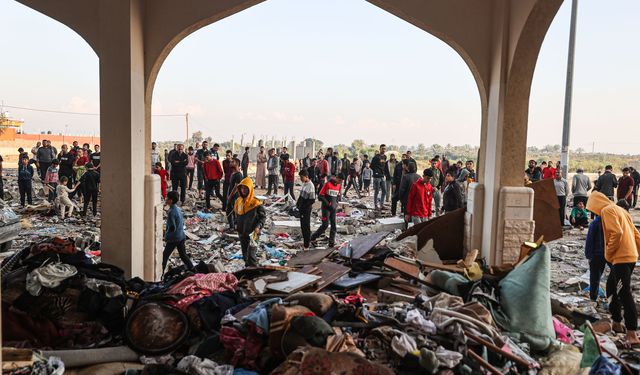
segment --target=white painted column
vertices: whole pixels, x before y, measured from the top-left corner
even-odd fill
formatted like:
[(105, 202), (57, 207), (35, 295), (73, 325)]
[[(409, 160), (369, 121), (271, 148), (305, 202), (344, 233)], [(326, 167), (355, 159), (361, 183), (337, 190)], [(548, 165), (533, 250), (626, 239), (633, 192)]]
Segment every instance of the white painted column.
[(100, 2), (99, 32), (100, 44), (100, 104), (101, 108), (100, 127), (103, 152), (102, 167), (102, 225), (101, 229), (102, 257), (104, 262), (116, 265), (124, 269), (126, 277), (143, 276), (144, 215), (145, 167), (146, 151), (144, 147), (146, 138), (150, 136), (145, 129), (143, 28), (142, 21), (142, 7), (139, 0), (105, 0)]

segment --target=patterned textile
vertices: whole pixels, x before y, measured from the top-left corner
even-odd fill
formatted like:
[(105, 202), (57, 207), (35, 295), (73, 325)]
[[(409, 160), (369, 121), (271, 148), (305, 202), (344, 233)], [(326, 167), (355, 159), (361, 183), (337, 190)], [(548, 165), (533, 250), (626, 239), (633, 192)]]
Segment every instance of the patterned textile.
[(227, 273), (211, 273), (207, 274), (196, 274), (186, 278), (172, 287), (168, 292), (170, 294), (180, 294), (186, 297), (175, 303), (170, 304), (184, 312), (194, 302), (202, 298), (210, 296), (215, 293), (226, 291), (234, 291), (238, 283), (237, 279), (233, 274)]

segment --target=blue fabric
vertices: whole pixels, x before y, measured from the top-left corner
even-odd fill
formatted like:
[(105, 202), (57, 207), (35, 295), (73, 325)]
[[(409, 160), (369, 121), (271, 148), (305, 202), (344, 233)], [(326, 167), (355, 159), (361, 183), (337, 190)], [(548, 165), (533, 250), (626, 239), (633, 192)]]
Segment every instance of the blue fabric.
[(167, 217), (166, 230), (165, 238), (167, 242), (179, 242), (185, 239), (186, 237), (184, 230), (184, 221), (182, 213), (180, 209), (177, 205), (173, 204), (168, 211)]
[(600, 355), (593, 364), (590, 371), (589, 370), (589, 375), (621, 375), (621, 369), (620, 365), (616, 364), (611, 361), (606, 357)]
[(254, 323), (257, 327), (261, 329), (266, 336), (269, 332), (269, 327), (270, 323), (269, 314), (270, 307), (275, 304), (282, 304), (282, 298), (273, 298), (262, 302), (256, 306), (252, 312), (243, 318), (244, 322), (248, 321)]
[(600, 217), (596, 216), (589, 226), (585, 247), (585, 255), (587, 259), (591, 260), (595, 257), (599, 258), (604, 259), (604, 238), (602, 226)]
[(21, 181), (31, 181), (34, 173), (33, 167), (29, 165), (25, 166), (21, 164), (18, 169), (18, 180)]

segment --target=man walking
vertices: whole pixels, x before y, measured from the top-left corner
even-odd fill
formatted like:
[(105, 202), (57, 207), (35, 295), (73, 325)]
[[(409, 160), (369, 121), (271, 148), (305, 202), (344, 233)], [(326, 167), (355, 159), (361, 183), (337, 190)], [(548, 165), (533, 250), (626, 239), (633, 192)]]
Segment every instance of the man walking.
[(405, 213), (405, 221), (407, 224), (411, 222), (415, 225), (426, 221), (431, 217), (432, 211), (433, 188), (430, 182), (433, 172), (429, 169), (425, 169), (423, 172), (423, 177), (418, 179), (413, 185), (410, 190)]
[(177, 248), (180, 257), (186, 267), (190, 270), (194, 268), (192, 262), (187, 254), (185, 245), (186, 237), (184, 230), (184, 220), (182, 212), (177, 205), (178, 199), (178, 193), (174, 190), (167, 193), (166, 203), (169, 207), (167, 214), (165, 239), (166, 243), (163, 253), (162, 269), (164, 274), (164, 271), (168, 261), (173, 251)]
[(321, 225), (315, 233), (311, 237), (311, 241), (314, 241), (322, 235), (330, 225), (329, 241), (328, 246), (335, 247), (336, 223), (336, 213), (337, 207), (340, 197), (341, 184), (342, 180), (339, 176), (332, 176), (323, 186), (319, 194), (319, 198), (322, 203), (321, 209), (322, 209)]
[(245, 179), (248, 175), (248, 169), (250, 161), (249, 154), (250, 147), (246, 146), (248, 147), (245, 147), (245, 151), (242, 158), (241, 165), (243, 176)]
[[(374, 209), (382, 209), (387, 194), (385, 181), (386, 145), (381, 144), (379, 149), (379, 153), (372, 158), (371, 164), (371, 168), (373, 172), (374, 202)], [(377, 197), (380, 192), (380, 198)]]
[(184, 145), (179, 143), (175, 152), (169, 156), (171, 168), (170, 171), (170, 177), (172, 184), (172, 190), (177, 191), (180, 187), (180, 200), (181, 204), (184, 204), (186, 197), (186, 186), (187, 182), (186, 177), (186, 168), (188, 161), (188, 157), (184, 150)]
[(309, 179), (309, 177), (307, 169), (302, 169), (299, 174), (302, 185), (299, 197), (297, 201), (297, 207), (300, 213), (300, 224), (303, 237), (303, 249), (308, 250), (310, 246), (311, 230), (310, 223), (312, 207), (316, 199), (316, 194), (314, 185)]
[(223, 170), (220, 162), (212, 157), (208, 150), (204, 154), (205, 161), (202, 166), (204, 178), (205, 202), (205, 206), (208, 211), (211, 207), (210, 200), (214, 192), (217, 198), (222, 202), (222, 206), (225, 206), (224, 198), (220, 192), (220, 181), (223, 175)]

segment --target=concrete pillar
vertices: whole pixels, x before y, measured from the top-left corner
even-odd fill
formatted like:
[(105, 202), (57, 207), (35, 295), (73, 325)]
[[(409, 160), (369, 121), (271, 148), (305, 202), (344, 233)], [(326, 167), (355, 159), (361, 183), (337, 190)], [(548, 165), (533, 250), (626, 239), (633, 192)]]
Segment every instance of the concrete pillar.
[(145, 176), (145, 195), (144, 250), (144, 280), (149, 281), (156, 281), (160, 280), (163, 270), (162, 271), (163, 229), (163, 208), (161, 198), (160, 200), (161, 192), (160, 179), (158, 175), (154, 174)]
[(104, 262), (116, 265), (124, 269), (126, 277), (143, 276), (144, 214), (144, 197), (145, 185), (144, 180), (146, 151), (140, 143), (151, 136), (145, 125), (143, 30), (141, 4), (138, 0), (100, 1), (99, 35), (100, 39), (100, 102), (101, 112), (100, 123), (102, 147), (104, 151), (101, 167), (102, 191), (102, 223), (101, 228), (102, 258)]
[(526, 241), (533, 241), (533, 236), (535, 228), (535, 223), (533, 219), (533, 213), (534, 193), (533, 189), (526, 187), (502, 187), (499, 194), (499, 212), (497, 220), (497, 239), (495, 255), (494, 259), (489, 260), (493, 264), (514, 263), (518, 261), (520, 250), (520, 245)]

